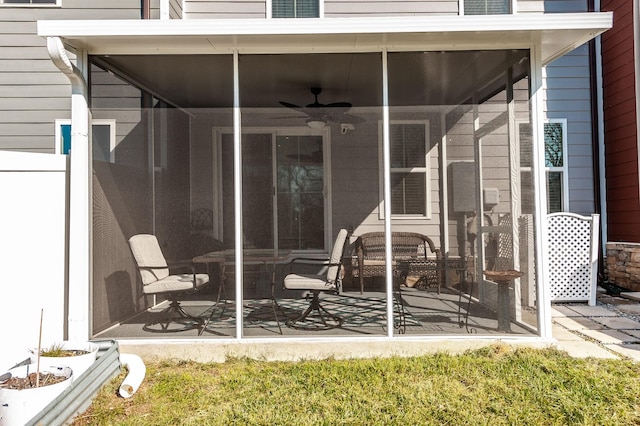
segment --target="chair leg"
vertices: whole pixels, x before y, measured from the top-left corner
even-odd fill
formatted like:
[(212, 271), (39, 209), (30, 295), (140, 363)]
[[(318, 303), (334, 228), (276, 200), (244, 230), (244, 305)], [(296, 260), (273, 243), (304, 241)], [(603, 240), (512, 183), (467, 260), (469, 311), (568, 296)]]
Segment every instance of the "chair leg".
[[(313, 296), (309, 306), (307, 308), (300, 316), (294, 319), (286, 321), (286, 325), (291, 328), (313, 330), (325, 330), (340, 327), (342, 324), (342, 319), (334, 315), (325, 309), (320, 303), (318, 291), (312, 291)], [(308, 316), (316, 311), (323, 325), (323, 327), (313, 325), (313, 324), (306, 326), (299, 326), (298, 322), (306, 321)], [(325, 317), (335, 323), (334, 324), (328, 323)]]
[[(164, 320), (153, 321), (146, 323), (143, 327), (144, 330), (150, 332), (179, 332), (201, 327), (202, 321), (200, 318), (191, 315), (183, 309), (178, 300), (174, 298), (172, 298), (169, 306), (159, 314), (164, 317)], [(171, 323), (176, 323), (183, 326), (179, 328), (170, 328)], [(160, 328), (154, 328), (158, 324)]]
[(225, 282), (226, 281), (222, 280), (219, 285), (216, 300), (213, 306), (208, 309), (211, 309), (211, 313), (203, 323), (198, 335), (202, 335), (207, 328), (215, 313), (218, 307), (220, 306), (221, 296), (224, 292), (224, 302), (221, 309), (220, 318), (223, 316), (226, 308), (227, 296), (226, 291)]

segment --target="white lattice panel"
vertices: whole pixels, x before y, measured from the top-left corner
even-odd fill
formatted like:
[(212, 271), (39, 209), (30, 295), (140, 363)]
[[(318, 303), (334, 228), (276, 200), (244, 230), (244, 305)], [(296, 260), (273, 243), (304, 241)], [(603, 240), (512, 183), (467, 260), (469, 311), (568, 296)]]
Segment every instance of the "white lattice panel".
[(599, 214), (589, 217), (568, 213), (555, 213), (548, 215), (548, 226), (549, 282), (551, 293), (551, 301), (588, 301), (591, 306), (595, 304), (597, 266)]

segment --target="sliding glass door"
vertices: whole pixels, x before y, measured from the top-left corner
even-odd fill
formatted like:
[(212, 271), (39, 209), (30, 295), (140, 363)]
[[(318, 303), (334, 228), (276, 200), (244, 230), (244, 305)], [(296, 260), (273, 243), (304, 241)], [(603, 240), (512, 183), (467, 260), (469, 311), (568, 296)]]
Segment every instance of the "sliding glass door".
[[(324, 250), (325, 218), (325, 183), (323, 139), (321, 135), (291, 135), (274, 132), (246, 133), (242, 134), (243, 224), (244, 247), (262, 249), (275, 248), (293, 250)], [(233, 136), (225, 133), (222, 138), (223, 204), (224, 222), (233, 223), (233, 184)], [(225, 241), (233, 240), (233, 226), (224, 226)]]

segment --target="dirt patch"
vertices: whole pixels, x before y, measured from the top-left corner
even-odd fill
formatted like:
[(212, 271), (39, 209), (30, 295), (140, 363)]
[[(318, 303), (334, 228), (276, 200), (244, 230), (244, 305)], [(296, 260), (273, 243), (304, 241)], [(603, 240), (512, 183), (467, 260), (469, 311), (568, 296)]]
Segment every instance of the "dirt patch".
[[(0, 388), (19, 390), (36, 388), (37, 380), (37, 373), (34, 372), (25, 377), (12, 377), (1, 383), (0, 384)], [(62, 382), (68, 379), (67, 377), (50, 373), (39, 373), (39, 387), (51, 385)]]

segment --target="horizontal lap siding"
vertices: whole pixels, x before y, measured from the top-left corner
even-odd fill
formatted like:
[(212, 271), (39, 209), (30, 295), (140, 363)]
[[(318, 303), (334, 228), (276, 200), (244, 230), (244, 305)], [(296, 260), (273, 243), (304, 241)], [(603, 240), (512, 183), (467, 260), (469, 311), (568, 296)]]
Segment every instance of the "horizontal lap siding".
[(424, 15), (458, 15), (458, 0), (435, 0), (409, 1), (405, 0), (381, 1), (359, 0), (329, 0), (324, 2), (325, 13), (325, 17), (337, 17), (368, 16), (401, 16)]
[(30, 152), (55, 152), (54, 134), (55, 130), (55, 119), (70, 119), (71, 89), (68, 79), (54, 66), (49, 57), (44, 39), (36, 35), (37, 29), (36, 21), (40, 19), (140, 19), (140, 0), (112, 0), (108, 1), (64, 0), (62, 8), (32, 8), (4, 7), (0, 8), (0, 150), (12, 150)]
[(184, 9), (183, 13), (184, 19), (210, 19), (221, 18), (225, 19), (246, 18), (266, 18), (266, 1), (245, 1), (205, 0), (186, 0), (184, 3)]
[[(569, 205), (567, 210), (576, 213), (588, 215), (594, 212), (595, 208), (592, 139), (593, 130), (592, 123), (590, 62), (588, 45), (584, 45), (553, 62), (546, 67), (546, 84), (547, 90), (544, 94), (544, 102), (547, 118), (563, 118), (567, 120), (567, 153), (569, 184)], [(588, 12), (588, 2), (585, 0), (546, 0), (544, 4), (544, 13), (557, 13)]]
[(635, 83), (637, 78), (634, 66), (633, 15), (632, 2), (605, 0), (602, 4), (602, 11), (614, 11), (614, 27), (602, 35), (603, 75), (603, 85), (605, 130), (606, 173), (608, 216), (608, 227), (609, 241), (640, 242), (640, 207), (638, 175), (638, 148), (637, 121), (635, 97)]
[(517, 0), (517, 13), (544, 13), (544, 6), (545, 2), (541, 0)]

